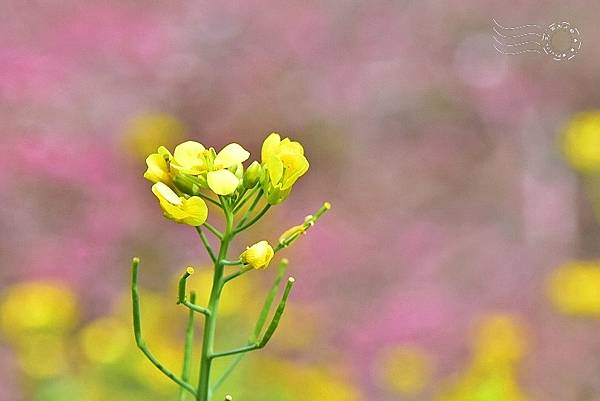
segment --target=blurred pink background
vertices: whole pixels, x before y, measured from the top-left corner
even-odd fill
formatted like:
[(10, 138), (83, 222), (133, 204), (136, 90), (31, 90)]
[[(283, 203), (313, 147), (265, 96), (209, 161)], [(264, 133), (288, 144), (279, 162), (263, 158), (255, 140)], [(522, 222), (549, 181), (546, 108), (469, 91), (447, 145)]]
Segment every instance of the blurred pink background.
[[(312, 169), (297, 183), (288, 201), (277, 207), (244, 240), (272, 239), (329, 200), (334, 207), (308, 235), (284, 253), (298, 282), (284, 326), (265, 350), (249, 355), (225, 389), (238, 401), (285, 400), (600, 401), (600, 281), (597, 277), (600, 229), (594, 210), (600, 199), (599, 172), (580, 174), (562, 157), (560, 135), (575, 113), (599, 108), (600, 3), (595, 1), (372, 1), (368, 2), (308, 1), (4, 1), (0, 5), (0, 189), (0, 300), (3, 313), (0, 340), (0, 401), (175, 399), (178, 389), (147, 366), (133, 345), (127, 297), (131, 256), (141, 256), (143, 296), (154, 297), (148, 315), (169, 333), (149, 334), (162, 356), (176, 364), (185, 315), (174, 303), (174, 281), (187, 264), (206, 268), (207, 260), (193, 230), (165, 220), (143, 176), (145, 156), (158, 147), (192, 139), (217, 148), (235, 140), (259, 158), (261, 141), (273, 130), (303, 143)], [(502, 56), (492, 48), (491, 18), (508, 25), (541, 24), (567, 20), (579, 27), (585, 45), (572, 62), (558, 63), (543, 55)], [(274, 271), (254, 274), (235, 297), (221, 335), (225, 344), (244, 341)], [(561, 307), (549, 283), (558, 268), (588, 264), (584, 278), (588, 313)], [(49, 316), (31, 324), (41, 306)]]

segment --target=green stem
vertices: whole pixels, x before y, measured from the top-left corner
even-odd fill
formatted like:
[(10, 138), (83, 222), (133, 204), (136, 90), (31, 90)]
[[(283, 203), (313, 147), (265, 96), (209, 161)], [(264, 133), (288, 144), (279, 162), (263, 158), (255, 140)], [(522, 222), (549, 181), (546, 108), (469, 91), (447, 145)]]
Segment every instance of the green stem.
[(243, 225), (241, 225), (241, 221), (236, 228), (234, 232), (236, 234), (248, 228), (254, 224), (270, 209), (271, 205), (267, 203), (262, 210), (247, 223)]
[(214, 204), (219, 207), (221, 207), (221, 204), (220, 204), (216, 201), (208, 196), (201, 193), (197, 193), (199, 194), (197, 196), (201, 197), (201, 198)]
[(187, 301), (188, 300), (183, 300), (182, 304), (192, 311), (200, 313), (205, 315), (206, 316), (210, 316), (212, 312), (208, 309)]
[(255, 208), (259, 202), (264, 192), (261, 188), (257, 193), (255, 198), (252, 204), (251, 205), (246, 211), (241, 219), (238, 224), (238, 226), (241, 226), (248, 218)]
[(226, 266), (235, 266), (242, 265), (242, 264), (241, 260), (237, 259), (239, 260), (232, 261), (226, 260), (222, 260), (222, 264)]
[[(279, 265), (278, 271), (268, 294), (262, 308), (253, 333), (249, 339), (248, 344), (255, 343), (258, 339), (266, 321), (270, 309), (277, 294), (278, 288), (289, 264), (287, 259), (282, 259)], [(245, 356), (245, 353), (240, 353), (226, 369), (212, 387), (213, 392), (217, 390), (225, 381)]]
[(229, 275), (224, 277), (223, 279), (223, 283), (226, 283), (235, 278), (249, 271), (253, 270), (253, 268), (251, 266), (247, 265), (245, 266), (244, 266), (238, 271)]
[(287, 282), (282, 297), (279, 304), (269, 325), (259, 344), (259, 348), (264, 347), (268, 342), (274, 333), (278, 326), (281, 318), (285, 310), (286, 304), (291, 291), (295, 281), (294, 277), (290, 277)]
[(185, 302), (186, 300), (186, 288), (187, 280), (190, 275), (194, 273), (194, 269), (190, 266), (191, 267), (187, 267), (185, 272), (184, 273), (181, 277), (178, 284), (178, 299), (177, 303), (179, 304)]
[(206, 221), (203, 225), (212, 233), (219, 239), (222, 241), (223, 239), (224, 234), (222, 233), (217, 229), (213, 226), (207, 222)]
[(216, 257), (214, 251), (211, 246), (204, 232), (200, 226), (196, 226), (195, 228), (199, 235), (201, 240), (209, 255), (213, 263), (216, 262)]
[(234, 236), (233, 229), (233, 215), (222, 198), (221, 199), (226, 219), (226, 227), (221, 239), (221, 243), (217, 260), (214, 265), (215, 270), (211, 292), (207, 309), (210, 313), (207, 317), (204, 329), (202, 351), (200, 359), (200, 373), (196, 397), (196, 401), (209, 401), (210, 395), (210, 376), (216, 328), (216, 320), (218, 307), (223, 284), (224, 265), (223, 261), (227, 259), (227, 252), (230, 242)]
[(286, 285), (282, 298), (268, 327), (265, 333), (260, 341), (256, 341), (245, 346), (236, 349), (220, 352), (210, 354), (211, 359), (248, 352), (265, 347), (276, 330), (279, 324), (281, 318), (285, 310), (286, 303), (292, 288), (295, 281), (291, 276)]
[(244, 358), (245, 354), (239, 354), (235, 359), (226, 369), (222, 375), (215, 383), (213, 386), (211, 391), (214, 393), (221, 386), (234, 370), (237, 366), (242, 360)]
[(272, 305), (276, 296), (282, 279), (287, 269), (288, 265), (288, 259), (282, 259), (279, 265), (278, 271), (268, 294), (266, 298), (258, 318), (254, 331), (253, 335), (250, 339), (250, 341), (256, 341), (259, 337), (267, 318)]
[(246, 196), (242, 198), (240, 202), (234, 207), (233, 213), (236, 214), (252, 196), (259, 190), (260, 186), (258, 183)]
[[(186, 331), (185, 342), (184, 347), (183, 364), (181, 376), (182, 380), (189, 381), (190, 374), (191, 368), (193, 345), (194, 331), (194, 311), (190, 309), (188, 316), (188, 321)], [(187, 394), (182, 387), (179, 397), (179, 401), (185, 401)], [(193, 304), (196, 298), (196, 294), (192, 291), (190, 295), (190, 300)]]
[(144, 341), (142, 332), (140, 303), (138, 285), (139, 258), (135, 257), (132, 262), (132, 282), (131, 287), (132, 299), (133, 317), (134, 333), (136, 344), (145, 356), (149, 359), (151, 363), (165, 375), (176, 383), (181, 387), (190, 393), (195, 394), (195, 389), (188, 383), (177, 376), (163, 365), (150, 351)]

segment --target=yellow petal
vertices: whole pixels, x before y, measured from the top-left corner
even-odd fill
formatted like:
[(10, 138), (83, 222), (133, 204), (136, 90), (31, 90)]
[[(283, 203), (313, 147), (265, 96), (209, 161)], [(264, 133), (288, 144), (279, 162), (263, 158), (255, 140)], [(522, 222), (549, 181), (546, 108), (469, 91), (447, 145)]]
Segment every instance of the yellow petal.
[(185, 216), (182, 220), (183, 223), (194, 226), (199, 226), (203, 224), (206, 220), (208, 215), (208, 209), (206, 203), (199, 197), (193, 196), (188, 199), (184, 200), (183, 204), (182, 209), (185, 214)]
[(263, 269), (267, 267), (274, 255), (274, 251), (270, 244), (267, 241), (263, 240), (247, 248), (240, 256), (240, 260), (245, 264), (247, 264), (256, 269)]
[(283, 176), (284, 170), (284, 165), (280, 158), (272, 157), (267, 160), (266, 164), (266, 168), (268, 172), (269, 176), (270, 182), (274, 185), (278, 184), (281, 180)]
[(170, 178), (168, 166), (164, 158), (160, 154), (157, 153), (149, 155), (146, 159), (146, 163), (148, 167), (143, 177), (154, 183), (162, 181), (163, 182), (169, 182)]
[(220, 169), (229, 167), (241, 163), (245, 161), (250, 157), (250, 153), (237, 143), (233, 143), (224, 147), (216, 156), (214, 160), (214, 167)]
[(161, 201), (165, 201), (173, 205), (178, 206), (182, 206), (182, 201), (176, 193), (170, 188), (165, 184), (161, 182), (156, 182), (152, 187), (152, 191), (157, 197)]
[(261, 153), (261, 158), (263, 163), (267, 161), (270, 157), (276, 154), (280, 144), (281, 140), (280, 135), (276, 133), (271, 133), (264, 141), (262, 146)]
[(302, 146), (299, 142), (293, 141), (292, 141), (288, 138), (286, 138), (281, 141), (280, 147), (279, 145), (280, 152), (284, 152), (296, 154), (300, 155), (304, 155), (304, 150)]
[(165, 217), (180, 223), (186, 216), (185, 212), (182, 210), (181, 206), (177, 206), (170, 203), (164, 200), (160, 200), (159, 203)]
[(282, 184), (282, 189), (286, 189), (292, 186), (298, 178), (305, 174), (309, 168), (309, 164), (307, 159), (304, 156), (296, 154), (293, 155), (289, 154), (282, 154), (281, 157), (285, 170), (284, 176)]
[(207, 178), (208, 185), (213, 192), (219, 195), (228, 195), (234, 192), (237, 188), (239, 184), (239, 179), (231, 171), (224, 169), (220, 170), (214, 171), (208, 173)]
[(174, 164), (183, 171), (192, 174), (197, 174), (204, 169), (204, 161), (203, 154), (206, 148), (201, 144), (194, 141), (187, 141), (180, 144), (174, 149)]

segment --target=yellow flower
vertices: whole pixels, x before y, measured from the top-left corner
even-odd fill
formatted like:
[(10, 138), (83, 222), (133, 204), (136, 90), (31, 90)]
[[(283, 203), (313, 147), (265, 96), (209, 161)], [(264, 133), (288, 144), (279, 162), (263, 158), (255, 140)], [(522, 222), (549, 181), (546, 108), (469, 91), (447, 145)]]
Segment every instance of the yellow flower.
[(199, 197), (193, 196), (187, 199), (183, 197), (179, 197), (174, 191), (165, 184), (161, 182), (157, 182), (152, 187), (152, 191), (159, 200), (160, 205), (166, 217), (177, 222), (195, 226), (200, 226), (205, 222), (208, 214), (208, 210), (204, 201)]
[(192, 175), (197, 175), (201, 174), (207, 170), (209, 154), (210, 153), (202, 144), (195, 141), (187, 141), (180, 144), (175, 147), (172, 165), (176, 172), (181, 172)]
[(230, 169), (235, 169), (241, 171), (241, 163), (248, 159), (250, 155), (243, 147), (236, 143), (228, 144), (217, 155), (212, 148), (207, 150), (202, 144), (194, 141), (188, 141), (178, 145), (175, 149), (172, 166), (179, 172), (196, 176), (206, 174), (207, 185), (213, 192), (219, 195), (228, 195), (234, 192), (240, 184), (240, 179)]
[(512, 366), (520, 360), (526, 352), (527, 346), (527, 337), (525, 328), (517, 318), (511, 315), (499, 313), (486, 316), (480, 323), (475, 334), (474, 345), (475, 356), (473, 361), (475, 365), (488, 367), (496, 369)]
[(161, 182), (169, 185), (172, 181), (170, 172), (169, 163), (172, 158), (172, 156), (166, 148), (161, 146), (158, 150), (158, 153), (153, 153), (146, 158), (147, 169), (143, 177), (154, 183)]
[(66, 332), (76, 323), (78, 313), (77, 302), (75, 296), (70, 289), (59, 282), (45, 281), (21, 282), (8, 288), (3, 295), (0, 305), (0, 323), (6, 336), (16, 340), (26, 340), (29, 332)]
[(152, 152), (160, 145), (172, 147), (181, 140), (186, 129), (182, 123), (174, 116), (164, 113), (144, 113), (133, 116), (127, 123), (124, 130), (123, 141), (128, 154), (132, 154), (136, 157), (142, 159)]
[(132, 342), (129, 326), (114, 317), (103, 317), (92, 322), (82, 329), (79, 335), (80, 346), (83, 353), (89, 360), (98, 364), (109, 364), (114, 363), (122, 359), (126, 354)]
[(600, 262), (589, 262), (582, 261), (578, 262), (571, 262), (557, 269), (550, 277), (548, 290), (551, 301), (558, 310), (564, 314), (584, 316), (600, 316)]
[(267, 241), (263, 240), (249, 247), (240, 255), (240, 259), (244, 264), (248, 264), (255, 269), (263, 269), (267, 267), (274, 255), (274, 251), (270, 244)]
[(273, 132), (264, 141), (261, 152), (262, 163), (267, 172), (263, 181), (263, 188), (267, 195), (268, 202), (271, 204), (277, 204), (286, 199), (293, 185), (298, 178), (305, 174), (309, 167), (308, 161), (304, 155), (304, 150), (301, 144), (286, 138), (282, 140), (279, 134)]
[(587, 173), (600, 171), (600, 110), (580, 113), (574, 116), (564, 131), (563, 136), (563, 150), (568, 161), (576, 170)]
[(408, 395), (415, 395), (422, 391), (429, 381), (431, 377), (433, 368), (432, 358), (422, 349), (418, 347), (410, 345), (399, 345), (390, 349), (386, 349), (378, 356), (376, 373), (379, 381), (385, 388), (394, 393)]

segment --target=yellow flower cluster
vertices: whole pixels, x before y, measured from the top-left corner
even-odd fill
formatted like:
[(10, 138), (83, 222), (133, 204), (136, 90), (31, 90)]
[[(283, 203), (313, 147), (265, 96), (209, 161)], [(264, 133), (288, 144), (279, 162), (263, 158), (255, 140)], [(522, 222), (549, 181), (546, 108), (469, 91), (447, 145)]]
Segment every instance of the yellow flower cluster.
[[(309, 167), (302, 145), (287, 138), (282, 140), (279, 134), (273, 132), (264, 141), (261, 152), (262, 163), (253, 162), (244, 173), (243, 163), (250, 157), (250, 153), (237, 143), (231, 143), (218, 152), (211, 148), (205, 148), (200, 142), (186, 141), (176, 146), (173, 153), (163, 146), (146, 158), (147, 169), (143, 176), (153, 183), (152, 191), (156, 196), (166, 217), (177, 222), (195, 226), (203, 225), (208, 215), (208, 209), (203, 197), (210, 196), (210, 192), (220, 196), (228, 196), (236, 199), (241, 192), (259, 185), (266, 196), (268, 203), (274, 206), (286, 199), (293, 185), (299, 177), (306, 173)], [(210, 191), (207, 195), (203, 190)]]

